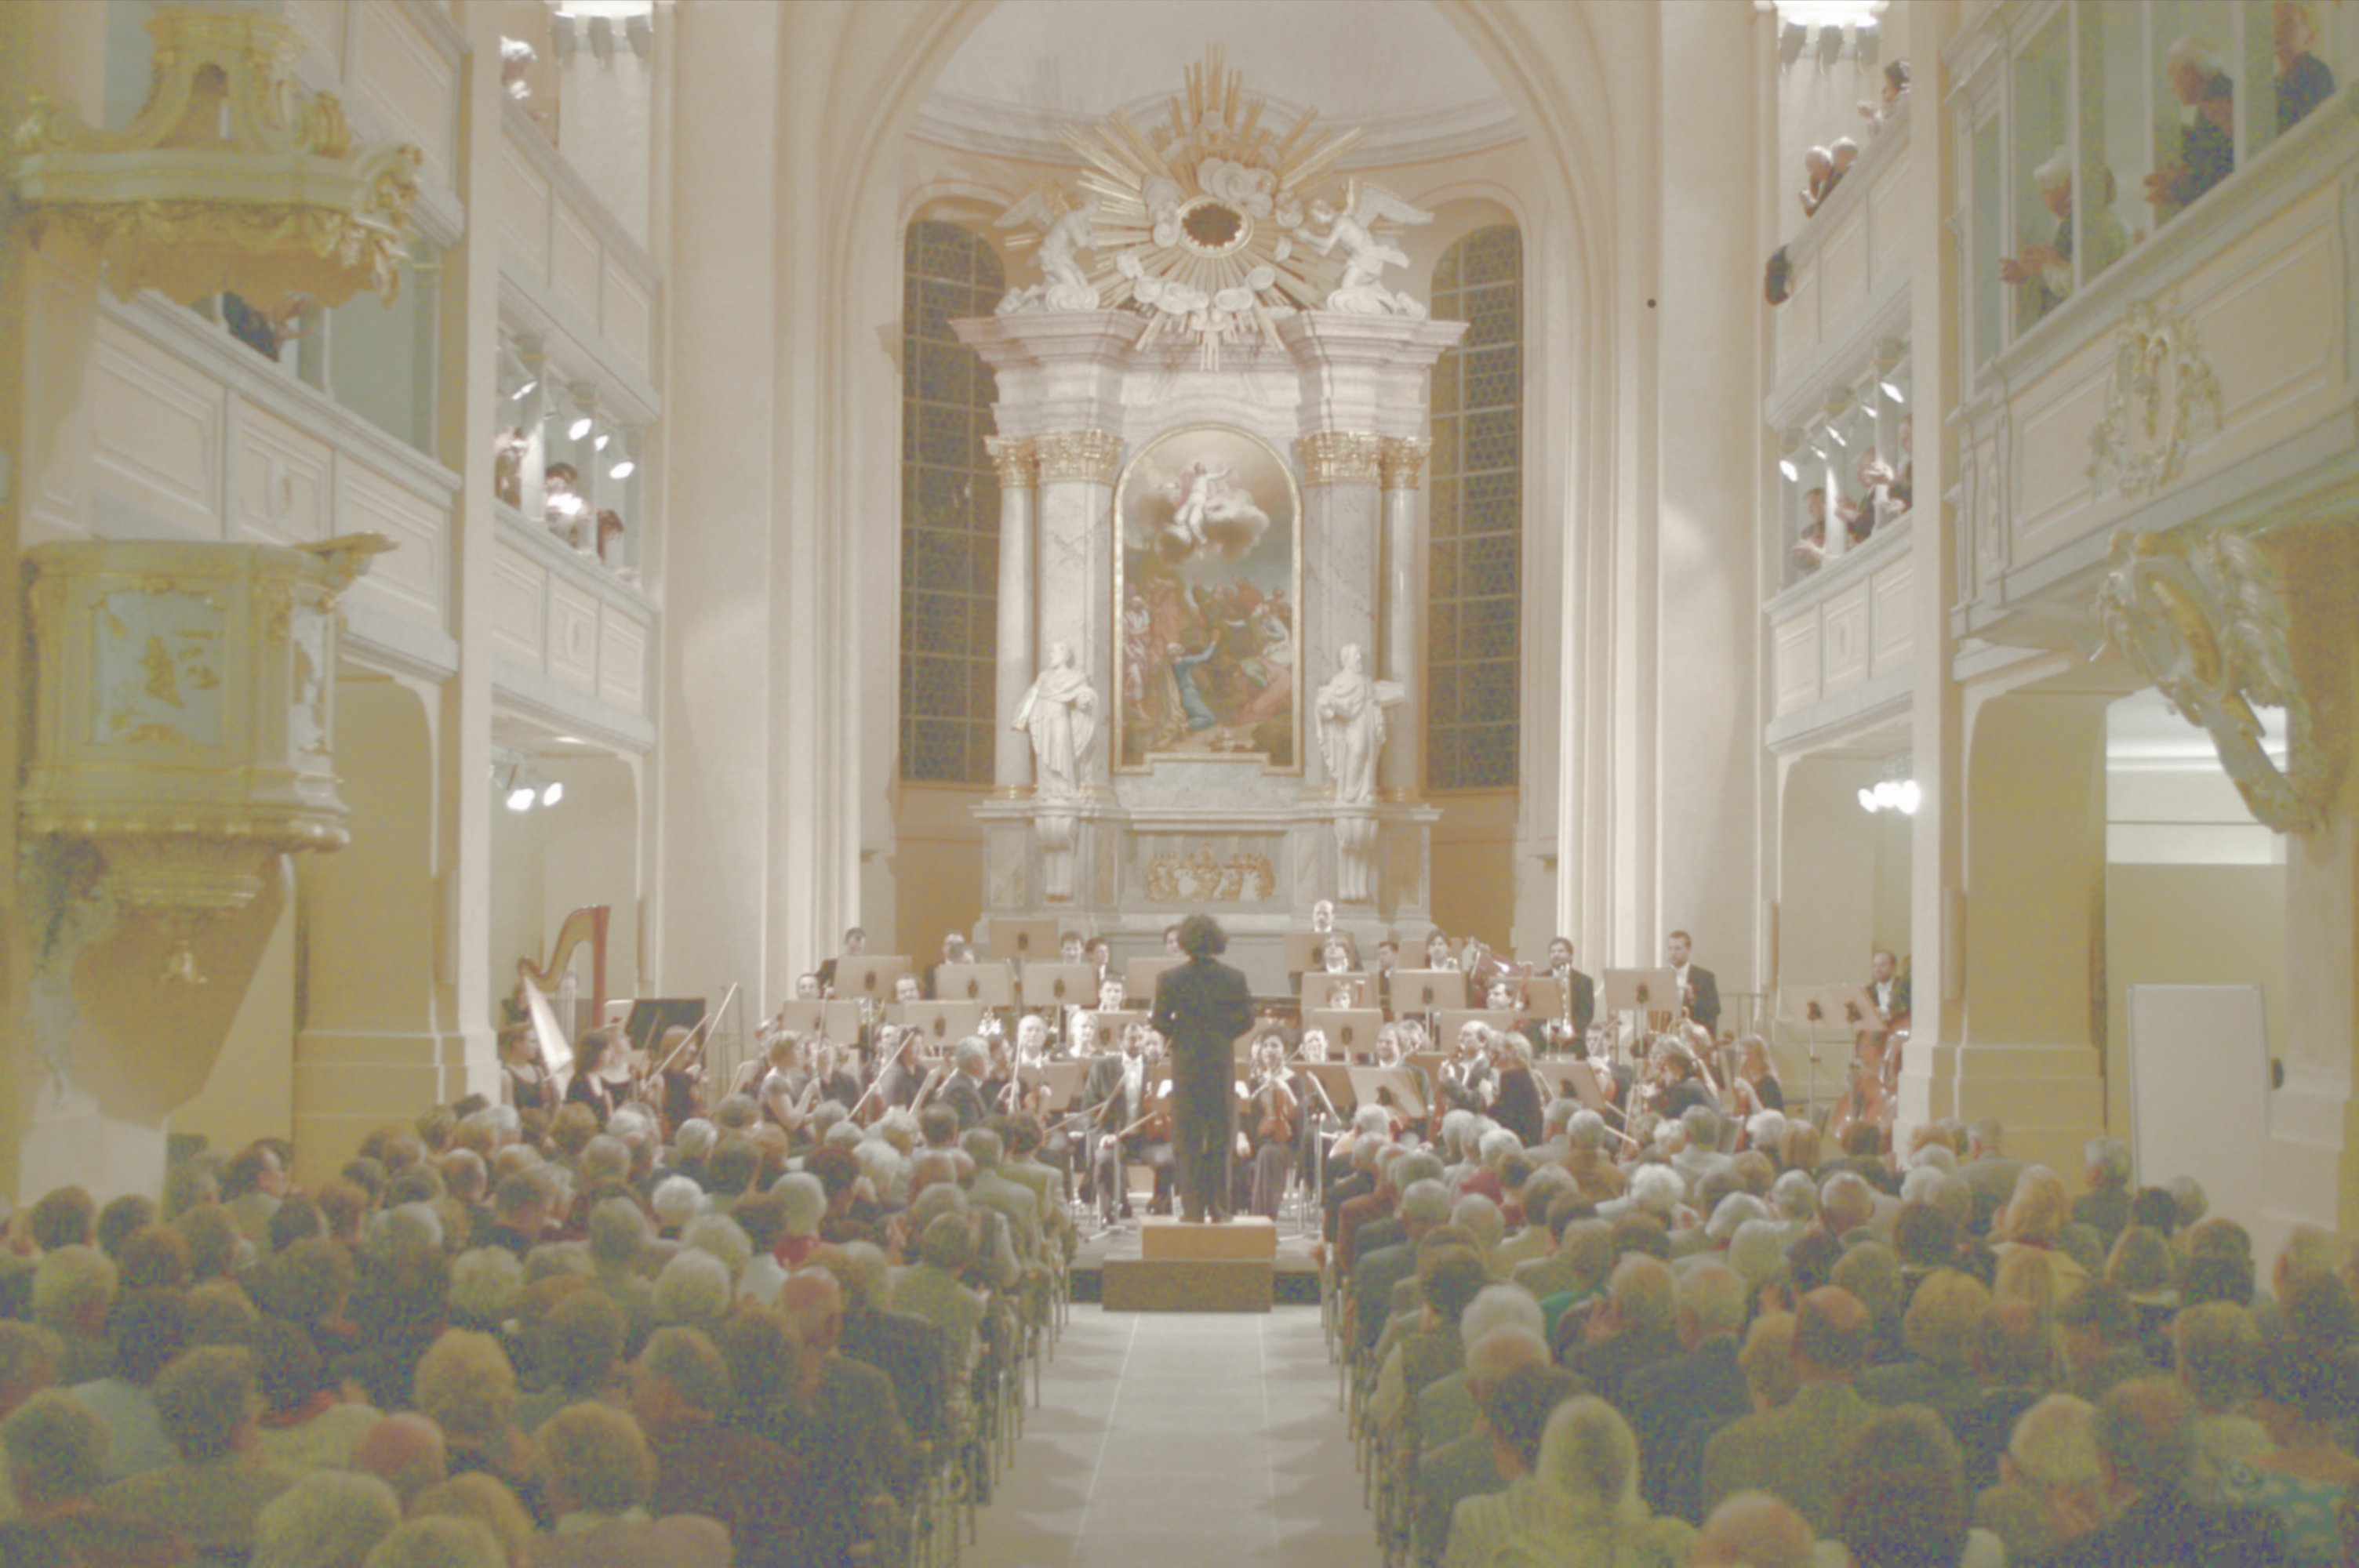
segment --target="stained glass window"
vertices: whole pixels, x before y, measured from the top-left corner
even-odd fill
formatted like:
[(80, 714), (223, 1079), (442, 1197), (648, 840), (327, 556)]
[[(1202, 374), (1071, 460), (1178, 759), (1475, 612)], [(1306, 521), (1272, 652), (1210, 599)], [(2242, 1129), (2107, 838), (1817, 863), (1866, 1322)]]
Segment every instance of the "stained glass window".
[(1437, 268), (1431, 295), (1434, 319), (1469, 322), (1468, 332), (1437, 364), (1432, 374), (1430, 519), (1427, 785), (1432, 791), (1512, 788), (1517, 784), (1522, 387), (1521, 240), (1514, 224), (1477, 229), (1448, 247)]
[(1006, 288), (1002, 264), (985, 239), (953, 222), (923, 220), (911, 223), (906, 235), (903, 320), (903, 428), (900, 622), (900, 778), (931, 783), (989, 784), (993, 774), (999, 486), (984, 442), (991, 428), (994, 375), (949, 327), (952, 319), (990, 314)]

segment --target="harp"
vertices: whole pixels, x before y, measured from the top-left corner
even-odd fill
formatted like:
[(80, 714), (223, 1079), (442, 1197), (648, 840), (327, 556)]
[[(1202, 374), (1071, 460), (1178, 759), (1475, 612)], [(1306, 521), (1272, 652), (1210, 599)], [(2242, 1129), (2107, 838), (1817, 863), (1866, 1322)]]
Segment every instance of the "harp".
[(600, 1017), (606, 999), (606, 942), (612, 906), (593, 905), (573, 909), (560, 923), (546, 966), (520, 957), (516, 965), (518, 989), (530, 1014), (547, 1067), (554, 1073), (571, 1073), (574, 1054), (552, 999), (566, 977), (576, 949), (588, 943), (592, 957), (590, 1017)]

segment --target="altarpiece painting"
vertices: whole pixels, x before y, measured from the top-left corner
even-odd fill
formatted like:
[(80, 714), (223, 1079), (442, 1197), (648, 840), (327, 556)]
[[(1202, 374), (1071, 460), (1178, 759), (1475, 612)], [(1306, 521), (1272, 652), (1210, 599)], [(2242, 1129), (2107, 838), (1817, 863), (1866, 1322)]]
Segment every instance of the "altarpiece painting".
[(1166, 432), (1136, 453), (1118, 480), (1114, 503), (1120, 541), (1115, 582), (1116, 767), (1143, 773), (1158, 759), (1251, 761), (1277, 773), (1300, 770), (1298, 637), (1300, 577), (1299, 493), (1290, 465), (1270, 444), (1240, 428), (1201, 425)]

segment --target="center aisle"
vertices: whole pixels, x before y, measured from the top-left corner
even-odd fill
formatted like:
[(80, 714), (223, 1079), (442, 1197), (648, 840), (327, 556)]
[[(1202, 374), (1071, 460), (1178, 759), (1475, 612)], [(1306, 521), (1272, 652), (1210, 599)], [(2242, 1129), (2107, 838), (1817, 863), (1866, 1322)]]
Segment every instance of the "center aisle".
[(981, 1516), (979, 1543), (962, 1552), (962, 1568), (1150, 1568), (1169, 1563), (1364, 1568), (1374, 1555), (1316, 1307), (1282, 1307), (1267, 1314), (1113, 1314), (1078, 1305), (1042, 1378), (1042, 1404), (1028, 1412), (1016, 1464)]

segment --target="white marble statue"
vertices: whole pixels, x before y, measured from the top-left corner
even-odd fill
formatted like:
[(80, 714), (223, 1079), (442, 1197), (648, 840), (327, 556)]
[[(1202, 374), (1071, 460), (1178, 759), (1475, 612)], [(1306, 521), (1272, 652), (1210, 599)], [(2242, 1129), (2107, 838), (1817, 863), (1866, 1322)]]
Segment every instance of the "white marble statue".
[(1312, 222), (1325, 226), (1323, 234), (1299, 228), (1292, 232), (1324, 258), (1340, 245), (1346, 260), (1338, 287), (1327, 297), (1326, 308), (1343, 313), (1394, 315), (1424, 319), (1427, 307), (1405, 293), (1386, 288), (1381, 276), (1386, 266), (1408, 266), (1409, 257), (1397, 245), (1375, 231), (1382, 223), (1418, 225), (1432, 222), (1433, 213), (1415, 207), (1383, 186), (1357, 179), (1347, 181), (1343, 209), (1321, 200), (1310, 204)]
[(1095, 735), (1097, 695), (1075, 665), (1071, 645), (1061, 641), (1050, 644), (1047, 666), (1027, 692), (1013, 719), (1012, 728), (1028, 732), (1036, 763), (1036, 796), (1065, 800), (1082, 794), (1082, 763)]
[(1315, 705), (1321, 752), (1339, 805), (1367, 805), (1375, 800), (1377, 766), (1387, 731), (1385, 709), (1406, 700), (1407, 689), (1401, 683), (1374, 679), (1364, 672), (1364, 650), (1353, 643), (1341, 648), (1337, 673), (1316, 693)]
[(1002, 214), (994, 226), (1002, 229), (1038, 226), (1042, 231), (1037, 253), (1043, 281), (1028, 287), (1011, 290), (999, 303), (997, 315), (1096, 310), (1102, 302), (1099, 291), (1090, 284), (1078, 258), (1081, 252), (1095, 250), (1093, 202), (1074, 202), (1060, 184), (1042, 184)]

